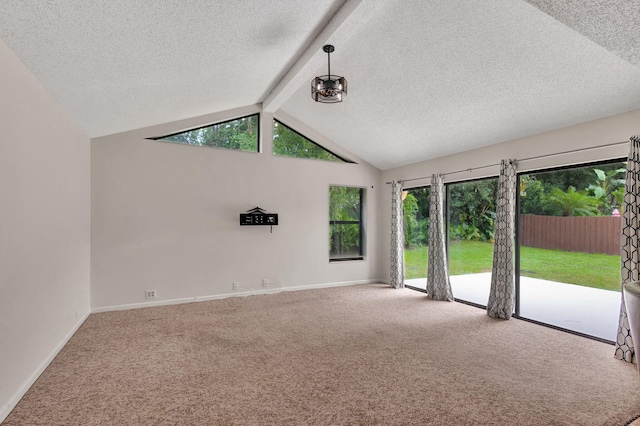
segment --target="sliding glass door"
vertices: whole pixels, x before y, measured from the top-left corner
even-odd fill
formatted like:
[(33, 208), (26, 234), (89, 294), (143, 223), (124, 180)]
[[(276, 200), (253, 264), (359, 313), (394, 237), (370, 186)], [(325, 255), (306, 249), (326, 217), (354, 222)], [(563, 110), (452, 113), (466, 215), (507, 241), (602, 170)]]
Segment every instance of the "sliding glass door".
[[(610, 341), (615, 340), (620, 300), (620, 240), (626, 164), (619, 160), (557, 169), (522, 173), (518, 177), (518, 196), (516, 272), (516, 316), (537, 321)], [(490, 288), (493, 248), (497, 178), (446, 184), (446, 223), (448, 239), (448, 261), (453, 294), (456, 299), (486, 307)], [(405, 285), (425, 290), (428, 260), (429, 186), (404, 190), (403, 194), (405, 245)]]
[(519, 214), (518, 218), (519, 264), (519, 302), (516, 309), (519, 316), (608, 340), (615, 340), (620, 300), (620, 243), (622, 200), (624, 192), (625, 163), (615, 162), (524, 174), (519, 175)]
[(429, 206), (429, 201), (430, 191), (429, 187), (420, 187), (403, 191), (404, 226), (405, 244), (404, 256), (405, 274), (405, 285), (425, 290), (426, 284), (428, 253)]
[(455, 298), (483, 306), (487, 304), (490, 286), (493, 251), (493, 241), (498, 178), (487, 179), (457, 183), (447, 184), (448, 228), (449, 241), (448, 246), (449, 270), (453, 293)]

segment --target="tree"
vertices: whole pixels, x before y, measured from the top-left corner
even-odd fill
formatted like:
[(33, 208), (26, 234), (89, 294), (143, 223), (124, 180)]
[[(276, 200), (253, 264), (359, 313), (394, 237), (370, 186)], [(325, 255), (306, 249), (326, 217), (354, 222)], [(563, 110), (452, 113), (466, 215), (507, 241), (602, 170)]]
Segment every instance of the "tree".
[(257, 151), (258, 146), (257, 125), (258, 116), (254, 115), (188, 131), (162, 138), (164, 140), (199, 146), (204, 146), (219, 147), (247, 151)]
[(545, 189), (545, 193), (548, 194), (555, 188), (565, 191), (570, 187), (586, 189), (590, 183), (595, 183), (595, 177), (590, 167), (580, 167), (576, 168), (536, 173), (535, 176), (536, 180), (540, 181)]
[(498, 179), (487, 179), (485, 180), (454, 184), (449, 187), (449, 220), (450, 238), (456, 240), (464, 239), (469, 240), (485, 241), (492, 240), (494, 235), (495, 211)]
[(338, 162), (344, 161), (309, 139), (296, 132), (287, 126), (277, 121), (274, 121), (273, 134), (274, 141), (273, 154), (277, 155), (301, 158), (308, 158)]
[[(563, 215), (570, 211), (571, 200), (576, 203), (583, 202), (587, 206), (585, 211), (578, 205), (575, 213), (567, 213), (570, 215), (610, 215), (614, 208), (622, 209), (622, 198), (624, 191), (624, 182), (623, 175), (626, 170), (624, 163), (617, 162), (601, 165), (597, 168), (591, 167), (583, 167), (521, 175), (520, 180), (520, 210), (523, 214), (552, 215)], [(588, 194), (594, 200), (578, 201)], [(596, 212), (592, 209), (594, 202), (597, 208)]]
[(420, 212), (420, 208), (417, 197), (413, 193), (408, 192), (403, 202), (404, 226), (405, 244), (405, 248), (412, 248), (424, 245), (428, 242), (428, 218), (417, 219)]
[(535, 175), (522, 175), (520, 178), (520, 213), (525, 214), (544, 215), (546, 212), (544, 199), (545, 197), (545, 189), (543, 183), (537, 179)]
[(600, 214), (605, 215), (610, 215), (614, 208), (620, 207), (621, 203), (619, 200), (620, 193), (624, 191), (625, 179), (620, 177), (621, 174), (623, 177), (626, 172), (626, 168), (619, 168), (606, 171), (599, 169), (593, 169), (593, 172), (597, 175), (598, 183), (589, 185), (589, 190), (600, 203), (599, 210)]
[(555, 187), (546, 198), (546, 207), (551, 215), (562, 216), (595, 216), (598, 212), (598, 200), (587, 193), (576, 191), (576, 187), (570, 186), (566, 192)]
[(403, 194), (403, 204), (405, 248), (412, 248), (422, 246), (428, 244), (429, 210), (429, 203), (430, 187), (421, 187), (407, 190)]

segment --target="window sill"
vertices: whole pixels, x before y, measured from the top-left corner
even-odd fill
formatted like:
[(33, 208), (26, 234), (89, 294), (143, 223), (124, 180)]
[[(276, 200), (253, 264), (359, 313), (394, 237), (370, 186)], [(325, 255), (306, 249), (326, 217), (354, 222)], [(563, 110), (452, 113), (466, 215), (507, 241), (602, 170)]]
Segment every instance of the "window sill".
[(355, 257), (335, 258), (330, 258), (329, 261), (331, 263), (336, 262), (355, 261), (364, 261), (364, 257), (362, 256), (357, 256), (359, 257)]

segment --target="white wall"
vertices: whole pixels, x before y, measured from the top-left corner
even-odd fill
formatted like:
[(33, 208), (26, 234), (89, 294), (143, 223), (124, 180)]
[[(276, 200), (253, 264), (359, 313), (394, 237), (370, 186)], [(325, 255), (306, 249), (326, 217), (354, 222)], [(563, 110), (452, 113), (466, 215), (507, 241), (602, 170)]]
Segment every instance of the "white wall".
[[(158, 126), (92, 140), (91, 160), (92, 194), (91, 299), (94, 311), (149, 302), (143, 298), (145, 289), (156, 289), (159, 302), (210, 296), (236, 294), (262, 289), (262, 278), (268, 278), (272, 283), (271, 289), (375, 280), (382, 276), (378, 263), (378, 184), (381, 172), (366, 164), (333, 163), (317, 160), (276, 157), (271, 154), (271, 114), (261, 116), (262, 153), (250, 153), (217, 148), (187, 146), (144, 139), (259, 111), (259, 105), (225, 113)], [(366, 260), (328, 263), (328, 218), (329, 188), (331, 184), (366, 187)], [(257, 206), (279, 214), (279, 225), (270, 233), (268, 227), (239, 227), (239, 214)], [(234, 280), (241, 284), (240, 293), (232, 290)]]
[(90, 175), (90, 139), (78, 128), (6, 45), (0, 40), (0, 422), (4, 419), (62, 345), (89, 313)]
[[(461, 172), (445, 176), (445, 183), (499, 175), (499, 164), (501, 159), (518, 159), (518, 172), (527, 171), (626, 157), (629, 149), (628, 143), (607, 147), (591, 149), (586, 148), (629, 141), (630, 136), (640, 134), (640, 110), (627, 113), (557, 130), (436, 159), (384, 171), (378, 184), (382, 189), (379, 200), (380, 206), (380, 263), (384, 272), (389, 270), (390, 251), (388, 241), (390, 240), (391, 196), (390, 185), (384, 185), (387, 181), (415, 179), (438, 173)], [(404, 183), (407, 188), (429, 185), (430, 177)], [(564, 154), (559, 153), (573, 150), (581, 151)], [(537, 156), (544, 156), (544, 158), (525, 160)], [(478, 167), (483, 167), (477, 170), (465, 171)], [(496, 165), (484, 168), (488, 165)]]

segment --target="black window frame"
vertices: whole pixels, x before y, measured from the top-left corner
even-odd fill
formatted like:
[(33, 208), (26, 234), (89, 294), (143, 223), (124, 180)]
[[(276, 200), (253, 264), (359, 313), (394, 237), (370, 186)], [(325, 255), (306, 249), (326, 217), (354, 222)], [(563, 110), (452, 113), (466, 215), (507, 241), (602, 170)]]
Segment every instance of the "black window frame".
[[(329, 190), (329, 196), (331, 193), (331, 188), (336, 187), (340, 187), (354, 189), (359, 189), (360, 206), (359, 213), (359, 220), (355, 221), (348, 221), (340, 220), (334, 221), (329, 218), (329, 227), (334, 225), (353, 224), (357, 224), (359, 231), (358, 246), (359, 244), (359, 256), (339, 257), (331, 257), (331, 241), (329, 241), (330, 245), (329, 250), (329, 262), (355, 261), (360, 260), (364, 260), (364, 214), (365, 188), (352, 186), (338, 185), (330, 185)], [(331, 209), (331, 204), (328, 208)]]
[[(314, 145), (327, 152), (340, 160), (344, 163), (356, 164), (355, 162), (337, 154), (316, 142), (290, 126), (275, 118), (274, 117), (273, 122), (283, 126), (287, 129)], [(288, 155), (276, 154), (275, 151), (275, 142), (271, 151), (274, 156), (281, 157), (308, 159), (326, 161), (338, 163), (339, 162), (319, 158), (307, 157), (301, 157)]]
[[(520, 190), (516, 190), (515, 241), (515, 257), (515, 298), (513, 318), (582, 337), (607, 344), (614, 345), (614, 341), (587, 334), (566, 328), (521, 316), (520, 313), (521, 293), (520, 284), (521, 272), (520, 263), (521, 259), (520, 246), (520, 231), (521, 199)], [(516, 172), (517, 182), (517, 188), (520, 188), (520, 184), (522, 175), (559, 171), (610, 164), (629, 161), (626, 156), (622, 156), (600, 160), (594, 160), (561, 166), (551, 166), (519, 171)], [(446, 214), (445, 223), (447, 260), (449, 260), (449, 185), (458, 183), (478, 181), (486, 179), (499, 178), (499, 176), (486, 176), (481, 178), (465, 179), (445, 183), (444, 209)], [(482, 305), (454, 297), (454, 301), (486, 310), (486, 305)], [(427, 293), (425, 289), (409, 286), (405, 286), (412, 290)]]
[[(218, 148), (240, 152), (259, 153), (261, 152), (261, 136), (260, 129), (261, 113), (258, 112), (222, 121), (211, 123), (205, 125), (160, 136), (147, 138), (148, 140), (152, 140), (181, 145), (201, 147), (214, 148)], [(166, 138), (215, 126), (224, 125), (225, 123), (229, 123), (247, 118), (251, 118), (255, 116), (256, 118), (256, 151), (251, 150), (251, 151), (239, 149), (223, 147), (221, 146), (199, 145), (193, 145), (176, 141), (167, 140)]]

